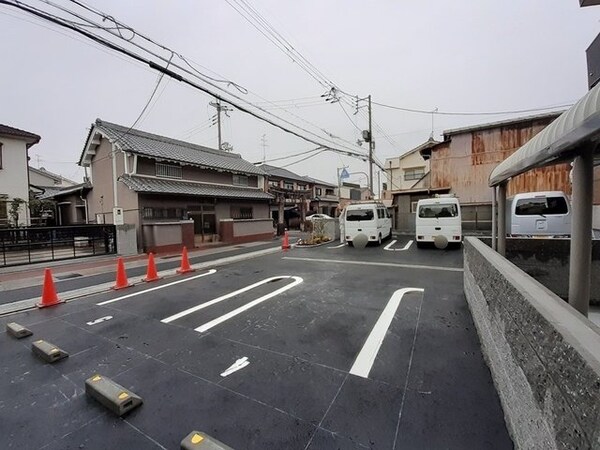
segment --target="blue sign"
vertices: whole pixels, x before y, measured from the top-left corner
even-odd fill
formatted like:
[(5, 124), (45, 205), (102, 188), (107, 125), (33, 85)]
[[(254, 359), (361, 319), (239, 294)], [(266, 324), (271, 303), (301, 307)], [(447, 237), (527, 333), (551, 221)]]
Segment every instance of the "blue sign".
[(350, 176), (346, 169), (344, 167), (340, 175), (340, 179), (349, 178)]

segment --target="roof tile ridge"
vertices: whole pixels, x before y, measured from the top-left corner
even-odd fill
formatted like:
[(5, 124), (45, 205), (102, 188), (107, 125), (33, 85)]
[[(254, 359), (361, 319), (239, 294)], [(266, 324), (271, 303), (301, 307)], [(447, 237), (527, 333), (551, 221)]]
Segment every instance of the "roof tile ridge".
[(105, 126), (109, 128), (113, 127), (118, 128), (120, 132), (126, 132), (126, 134), (130, 134), (164, 143), (170, 143), (180, 145), (195, 150), (229, 158), (242, 159), (240, 153), (231, 153), (216, 149), (214, 149), (197, 144), (145, 131), (134, 128), (127, 127), (100, 119), (96, 119), (96, 126)]

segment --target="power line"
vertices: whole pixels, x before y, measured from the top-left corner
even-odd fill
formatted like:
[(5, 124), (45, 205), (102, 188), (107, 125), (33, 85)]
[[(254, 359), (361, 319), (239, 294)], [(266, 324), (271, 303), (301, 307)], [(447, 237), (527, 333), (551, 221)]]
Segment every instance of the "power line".
[(425, 110), (401, 107), (377, 102), (371, 102), (374, 104), (382, 107), (406, 112), (422, 114), (431, 114), (455, 116), (464, 116), (495, 115), (516, 114), (534, 112), (544, 111), (552, 109), (561, 109), (573, 106), (573, 103), (542, 107), (516, 110), (489, 112), (454, 112), (430, 110)]
[[(284, 131), (314, 144), (322, 146), (324, 141), (335, 144), (327, 147), (333, 151), (340, 152), (354, 157), (365, 158), (363, 153), (321, 137), (305, 129), (244, 100), (207, 80), (201, 80), (205, 83), (224, 92), (230, 96), (245, 103), (249, 106), (258, 110), (301, 131), (294, 130), (231, 100), (226, 98), (210, 89), (195, 82), (168, 68), (169, 63), (174, 67), (186, 73), (193, 75), (190, 71), (182, 67), (138, 44), (132, 41), (138, 36), (171, 53), (171, 59), (174, 54), (180, 58), (180, 55), (140, 34), (132, 28), (122, 24), (110, 16), (100, 13), (104, 19), (109, 18), (117, 27), (104, 27), (94, 23), (88, 19), (68, 10), (66, 12), (86, 21), (98, 29), (107, 32), (112, 36), (121, 39), (147, 53), (167, 63), (167, 67), (163, 67), (151, 60), (133, 51), (97, 35), (87, 29), (83, 29), (71, 21), (31, 6), (22, 2), (13, 2), (6, 0), (0, 0), (0, 4), (5, 4), (19, 9), (68, 29), (72, 30), (100, 44), (145, 64), (187, 85), (206, 93), (232, 105), (241, 111), (270, 124)], [(132, 36), (123, 37), (122, 30), (132, 30)], [(49, 5), (54, 6), (50, 1), (43, 1)], [(315, 136), (317, 140), (306, 135)], [(81, 3), (71, 0), (75, 3)], [(64, 8), (58, 8), (64, 11)]]

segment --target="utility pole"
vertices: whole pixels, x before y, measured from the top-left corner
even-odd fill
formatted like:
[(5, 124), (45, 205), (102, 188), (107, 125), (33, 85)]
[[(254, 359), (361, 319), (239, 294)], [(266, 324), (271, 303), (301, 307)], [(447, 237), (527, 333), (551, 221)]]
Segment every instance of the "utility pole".
[(218, 129), (218, 149), (221, 150), (222, 148), (222, 142), (221, 119), (221, 112), (223, 111), (228, 118), (230, 116), (226, 113), (233, 110), (226, 105), (222, 105), (219, 99), (217, 99), (216, 102), (210, 102), (210, 105), (216, 108), (216, 117), (217, 118), (213, 117), (213, 126), (216, 122)]
[(263, 163), (267, 162), (266, 161), (266, 149), (268, 146), (267, 141), (266, 134), (263, 134), (261, 138), (261, 143), (263, 150)]
[(373, 185), (373, 153), (374, 145), (372, 131), (372, 115), (371, 98), (371, 95), (368, 96), (368, 107), (369, 129), (369, 187), (372, 198), (374, 196)]
[(368, 100), (368, 130), (362, 130), (362, 140), (369, 143), (369, 170), (368, 183), (370, 194), (372, 198), (374, 197), (373, 182), (373, 156), (375, 145), (373, 137), (372, 128), (372, 110), (371, 95), (369, 95), (365, 98), (360, 98), (356, 97), (356, 109), (354, 113), (356, 115), (362, 106), (357, 106), (360, 101)]

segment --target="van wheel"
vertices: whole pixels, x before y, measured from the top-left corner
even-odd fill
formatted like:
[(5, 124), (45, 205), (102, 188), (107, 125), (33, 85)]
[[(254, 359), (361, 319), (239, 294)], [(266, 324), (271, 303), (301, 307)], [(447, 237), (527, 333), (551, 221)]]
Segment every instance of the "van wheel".
[(416, 244), (417, 248), (421, 248), (420, 249), (424, 248), (424, 243), (422, 242), (418, 242), (417, 240)]
[(353, 247), (353, 242), (351, 241), (347, 241), (347, 245), (350, 247)]

